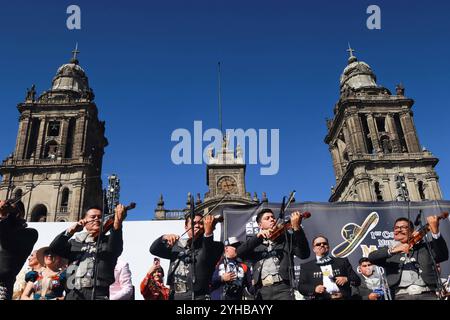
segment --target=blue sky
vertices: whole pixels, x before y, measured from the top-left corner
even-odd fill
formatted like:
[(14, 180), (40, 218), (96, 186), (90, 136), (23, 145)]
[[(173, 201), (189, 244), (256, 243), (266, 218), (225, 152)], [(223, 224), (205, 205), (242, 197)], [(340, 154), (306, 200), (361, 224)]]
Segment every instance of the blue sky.
[[(260, 165), (247, 166), (247, 191), (267, 192), (270, 201), (279, 201), (293, 189), (297, 190), (297, 201), (327, 201), (334, 178), (328, 147), (323, 141), (326, 134), (325, 118), (330, 117), (339, 92), (339, 77), (347, 62), (347, 42), (356, 49), (356, 56), (371, 65), (378, 78), (378, 83), (394, 91), (395, 85), (403, 81), (407, 95), (415, 100), (414, 116), (421, 143), (441, 159), (437, 169), (445, 199), (449, 196), (450, 168), (448, 141), (450, 67), (449, 22), (450, 3), (439, 1), (317, 1), (305, 3), (300, 1), (214, 1), (151, 1), (112, 1), (19, 1), (2, 3), (0, 13), (1, 48), (0, 53), (0, 105), (2, 112), (2, 125), (0, 129), (0, 155), (3, 159), (13, 150), (17, 133), (18, 112), (15, 106), (24, 99), (27, 88), (35, 82), (39, 94), (49, 88), (58, 67), (69, 60), (75, 43), (79, 43), (81, 65), (86, 71), (95, 93), (101, 119), (106, 121), (106, 134), (110, 144), (106, 149), (103, 169), (104, 183), (108, 174), (117, 173), (121, 179), (121, 201), (137, 201), (138, 208), (129, 219), (151, 219), (160, 193), (164, 194), (166, 208), (184, 208), (188, 192), (204, 194), (207, 190), (205, 165), (173, 165), (170, 156), (175, 143), (169, 139), (173, 130), (184, 127), (192, 132), (194, 120), (202, 120), (204, 129), (217, 127), (217, 62), (222, 61), (222, 95), (224, 128), (280, 128), (280, 170), (276, 176), (260, 176)], [(66, 8), (71, 4), (80, 5), (82, 14), (82, 29), (73, 31), (66, 29)], [(366, 29), (366, 9), (371, 3), (381, 6), (382, 30)]]

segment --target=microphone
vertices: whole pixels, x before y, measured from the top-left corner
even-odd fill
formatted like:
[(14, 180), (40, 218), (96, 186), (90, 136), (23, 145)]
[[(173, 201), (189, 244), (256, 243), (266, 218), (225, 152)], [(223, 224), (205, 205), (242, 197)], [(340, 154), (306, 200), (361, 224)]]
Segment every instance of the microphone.
[(422, 210), (419, 210), (419, 212), (414, 222), (414, 226), (419, 226), (421, 222), (421, 220)]

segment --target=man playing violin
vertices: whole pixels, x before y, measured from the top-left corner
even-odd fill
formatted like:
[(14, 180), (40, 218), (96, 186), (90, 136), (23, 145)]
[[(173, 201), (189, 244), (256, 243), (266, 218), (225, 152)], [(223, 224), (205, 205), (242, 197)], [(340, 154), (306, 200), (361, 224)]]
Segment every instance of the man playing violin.
[[(102, 235), (98, 254), (96, 254), (97, 246), (97, 240), (100, 234), (102, 209), (98, 207), (91, 207), (85, 213), (84, 217), (68, 229), (57, 236), (50, 245), (51, 250), (68, 260), (67, 277), (66, 300), (91, 300), (94, 287), (94, 263), (97, 262), (97, 281), (95, 285), (95, 300), (107, 300), (109, 297), (109, 287), (115, 281), (114, 274), (114, 269), (117, 262), (117, 258), (121, 255), (123, 248), (122, 227), (122, 223), (125, 217), (126, 209), (123, 205), (119, 204), (115, 209), (114, 222), (109, 234)], [(80, 232), (84, 227), (85, 231)], [(72, 238), (76, 232), (75, 238)]]
[[(394, 226), (394, 245), (390, 247), (385, 247), (375, 251), (371, 252), (368, 258), (373, 263), (384, 267), (386, 272), (388, 283), (392, 293), (396, 300), (437, 300), (436, 291), (438, 287), (435, 272), (433, 268), (433, 261), (427, 249), (426, 243), (422, 241), (412, 246), (409, 240), (415, 233), (412, 222), (403, 217), (396, 220)], [(427, 221), (431, 232), (432, 238), (430, 245), (436, 263), (448, 260), (448, 250), (446, 242), (439, 232), (439, 220), (437, 216), (428, 216)]]
[[(192, 233), (191, 217), (188, 215), (185, 220), (185, 229), (189, 239), (181, 239), (178, 235), (172, 234), (165, 234), (154, 241), (150, 248), (150, 252), (155, 255), (165, 259), (170, 259), (170, 265), (167, 279), (167, 283), (170, 287), (170, 295), (169, 299), (178, 300), (191, 300), (194, 292), (194, 300), (205, 300), (209, 294), (209, 284), (216, 264), (223, 252), (225, 246), (220, 242), (214, 241), (213, 234), (215, 222), (213, 216), (209, 215), (203, 217), (200, 213), (196, 213), (194, 219), (194, 237)], [(193, 238), (194, 264), (192, 260), (192, 240)], [(195, 276), (195, 281), (193, 284), (193, 276)]]
[(260, 230), (258, 234), (240, 245), (237, 251), (238, 257), (253, 263), (253, 274), (252, 281), (257, 293), (256, 298), (264, 300), (294, 300), (293, 289), (291, 286), (289, 273), (293, 270), (293, 254), (301, 259), (305, 259), (309, 257), (310, 251), (305, 234), (301, 226), (301, 216), (300, 212), (293, 212), (290, 219), (292, 229), (292, 233), (287, 231), (288, 241), (286, 241), (285, 232), (281, 233), (276, 239), (271, 239), (271, 234), (273, 234), (276, 226), (276, 220), (272, 210), (268, 208), (263, 208), (257, 215), (256, 220)]

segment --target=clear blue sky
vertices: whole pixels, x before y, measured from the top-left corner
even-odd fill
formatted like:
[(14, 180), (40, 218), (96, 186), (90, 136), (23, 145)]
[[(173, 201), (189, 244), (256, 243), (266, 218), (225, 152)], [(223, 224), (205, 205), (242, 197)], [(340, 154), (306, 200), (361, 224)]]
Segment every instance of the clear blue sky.
[[(177, 127), (192, 130), (194, 120), (202, 120), (205, 128), (217, 127), (217, 61), (222, 61), (222, 91), (225, 128), (280, 128), (280, 170), (276, 176), (260, 176), (259, 165), (247, 166), (247, 191), (267, 191), (270, 201), (279, 201), (293, 189), (297, 190), (297, 201), (327, 201), (334, 181), (331, 158), (323, 140), (326, 133), (325, 117), (330, 117), (339, 92), (339, 77), (347, 62), (347, 42), (352, 43), (358, 58), (370, 64), (378, 77), (378, 83), (394, 91), (395, 85), (403, 81), (407, 96), (415, 99), (414, 116), (421, 143), (441, 159), (437, 169), (445, 198), (448, 198), (450, 177), (449, 130), (450, 63), (449, 24), (450, 4), (445, 1), (280, 1), (253, 0), (227, 1), (206, 0), (136, 1), (18, 1), (2, 2), (0, 11), (1, 56), (0, 96), (2, 125), (0, 129), (0, 155), (3, 159), (13, 150), (17, 133), (18, 115), (16, 105), (24, 99), (26, 90), (35, 82), (39, 93), (49, 88), (58, 67), (69, 60), (75, 43), (79, 43), (81, 65), (86, 71), (95, 93), (101, 119), (106, 121), (106, 134), (110, 143), (104, 157), (103, 178), (114, 172), (121, 176), (121, 201), (136, 201), (139, 207), (130, 219), (151, 219), (160, 192), (164, 194), (167, 208), (184, 208), (188, 192), (207, 192), (205, 165), (175, 166), (169, 157), (175, 143), (170, 141), (170, 135)], [(77, 3), (82, 9), (82, 28), (79, 32), (66, 29), (66, 7)], [(374, 32), (366, 28), (366, 8), (371, 4), (378, 4), (382, 11), (382, 29)]]

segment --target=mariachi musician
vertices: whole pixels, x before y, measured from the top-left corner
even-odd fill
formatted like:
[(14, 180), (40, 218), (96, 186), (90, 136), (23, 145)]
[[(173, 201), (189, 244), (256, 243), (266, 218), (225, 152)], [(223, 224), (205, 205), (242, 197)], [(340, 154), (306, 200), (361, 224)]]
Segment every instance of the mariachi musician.
[[(368, 258), (374, 264), (384, 267), (386, 271), (387, 279), (392, 294), (395, 300), (436, 300), (437, 296), (436, 292), (439, 288), (438, 281), (439, 278), (434, 267), (435, 263), (439, 263), (448, 260), (448, 250), (447, 245), (439, 230), (439, 221), (444, 215), (440, 217), (434, 216), (428, 216), (426, 225), (418, 231), (414, 231), (414, 227), (411, 221), (403, 217), (396, 219), (394, 226), (394, 244), (390, 247), (385, 247), (370, 253)], [(425, 236), (427, 231), (431, 231), (432, 239), (430, 243), (430, 253), (427, 247), (427, 243), (420, 240)]]
[(185, 228), (188, 238), (184, 239), (177, 235), (173, 234), (165, 234), (154, 241), (150, 248), (150, 252), (155, 255), (170, 261), (167, 283), (170, 287), (170, 295), (169, 299), (178, 300), (203, 300), (208, 298), (209, 292), (209, 284), (217, 262), (223, 253), (224, 247), (221, 242), (214, 241), (213, 236), (213, 232), (215, 224), (215, 218), (211, 215), (207, 215), (203, 217), (201, 213), (192, 213), (194, 225), (192, 225), (191, 215), (187, 215), (185, 221)]
[(293, 257), (294, 253), (299, 259), (305, 259), (309, 257), (310, 251), (306, 237), (301, 225), (302, 216), (300, 212), (292, 212), (290, 219), (290, 225), (292, 229), (292, 233), (287, 233), (288, 241), (286, 241), (285, 232), (280, 233), (275, 239), (273, 236), (277, 223), (272, 210), (268, 208), (264, 208), (257, 213), (256, 221), (260, 229), (259, 233), (242, 244), (237, 250), (238, 257), (253, 263), (253, 283), (257, 291), (256, 299), (269, 300), (292, 300), (294, 299), (290, 271), (293, 270)]
[[(120, 204), (115, 208), (115, 214), (105, 221), (105, 225), (101, 228), (102, 213), (102, 208), (98, 207), (91, 207), (85, 213), (84, 217), (68, 229), (57, 236), (50, 245), (51, 250), (68, 260), (67, 279), (66, 300), (105, 300), (109, 299), (109, 286), (115, 282), (114, 273), (114, 269), (117, 262), (117, 258), (121, 255), (123, 248), (122, 223), (126, 216), (126, 211), (133, 208), (134, 204), (127, 207)], [(100, 234), (102, 228), (104, 233), (110, 228), (110, 234)], [(72, 238), (76, 232), (80, 232), (73, 238)], [(97, 281), (95, 282), (96, 277), (94, 273), (97, 273)], [(87, 231), (81, 232), (83, 228)]]
[(13, 287), (16, 277), (32, 250), (38, 238), (38, 233), (35, 229), (27, 228), (24, 217), (25, 213), (25, 209), (23, 203), (17, 200), (10, 200), (6, 201), (0, 200), (0, 300), (11, 300), (13, 292)]

